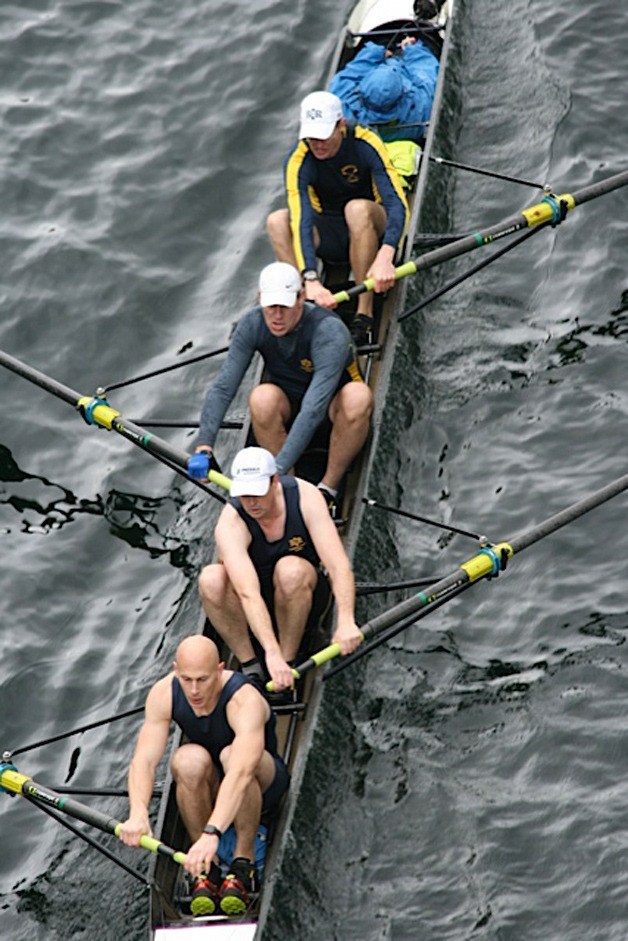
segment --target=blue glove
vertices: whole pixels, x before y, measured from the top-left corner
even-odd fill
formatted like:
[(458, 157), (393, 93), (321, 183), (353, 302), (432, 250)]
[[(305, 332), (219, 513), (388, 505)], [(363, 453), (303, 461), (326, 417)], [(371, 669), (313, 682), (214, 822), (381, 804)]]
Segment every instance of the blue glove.
[(211, 455), (204, 451), (200, 451), (195, 453), (188, 458), (187, 467), (189, 477), (193, 479), (206, 481), (208, 478), (211, 460)]

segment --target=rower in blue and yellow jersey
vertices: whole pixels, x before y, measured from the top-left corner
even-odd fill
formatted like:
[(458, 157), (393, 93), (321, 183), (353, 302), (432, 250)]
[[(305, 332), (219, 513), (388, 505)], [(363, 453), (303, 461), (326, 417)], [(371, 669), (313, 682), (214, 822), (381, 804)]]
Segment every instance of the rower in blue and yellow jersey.
[[(316, 264), (317, 256), (328, 262), (338, 263), (349, 262), (357, 283), (372, 277), (376, 293), (389, 290), (395, 283), (394, 257), (407, 225), (409, 212), (401, 181), (380, 138), (373, 130), (345, 121), (340, 98), (328, 92), (320, 91), (306, 96), (301, 105), (300, 141), (288, 157), (285, 168), (285, 183), (288, 207), (271, 213), (267, 221), (268, 231), (277, 259), (294, 265), (303, 274), (307, 299), (323, 307), (333, 308), (337, 305), (333, 295), (319, 280)], [(365, 342), (372, 323), (372, 294), (368, 292), (359, 295), (356, 317), (352, 325), (352, 332), (358, 346)]]

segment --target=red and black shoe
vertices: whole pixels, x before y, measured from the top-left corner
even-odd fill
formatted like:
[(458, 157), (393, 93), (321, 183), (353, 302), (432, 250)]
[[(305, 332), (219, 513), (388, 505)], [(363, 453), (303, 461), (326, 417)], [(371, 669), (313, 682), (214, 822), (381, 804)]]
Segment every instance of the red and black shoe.
[(219, 887), (221, 879), (221, 875), (219, 867), (213, 862), (209, 875), (205, 873), (201, 873), (195, 880), (190, 902), (190, 911), (194, 917), (201, 916), (212, 915), (217, 911), (219, 904)]
[(231, 916), (244, 914), (249, 907), (251, 892), (256, 890), (257, 884), (257, 870), (254, 863), (243, 857), (235, 857), (220, 889), (220, 909), (225, 914)]

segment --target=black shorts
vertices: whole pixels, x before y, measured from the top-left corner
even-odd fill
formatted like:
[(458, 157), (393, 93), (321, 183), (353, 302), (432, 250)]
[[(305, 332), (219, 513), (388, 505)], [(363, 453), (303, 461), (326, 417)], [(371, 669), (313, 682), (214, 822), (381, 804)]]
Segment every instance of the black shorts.
[(349, 232), (344, 215), (317, 214), (315, 218), (315, 225), (320, 241), (316, 254), (322, 259), (333, 264), (342, 264), (349, 261)]
[(272, 783), (263, 795), (262, 812), (272, 810), (277, 804), (288, 788), (290, 780), (290, 776), (284, 761), (275, 755), (275, 775)]

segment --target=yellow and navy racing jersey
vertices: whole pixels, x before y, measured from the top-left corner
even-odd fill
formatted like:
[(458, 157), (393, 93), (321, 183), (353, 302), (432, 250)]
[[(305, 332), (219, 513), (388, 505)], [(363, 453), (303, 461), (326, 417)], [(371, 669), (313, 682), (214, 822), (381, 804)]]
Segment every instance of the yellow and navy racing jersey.
[(382, 243), (396, 248), (404, 234), (409, 215), (409, 211), (402, 184), (382, 141), (374, 132), (359, 125), (347, 124), (343, 129), (343, 138), (338, 153), (332, 158), (320, 160), (313, 156), (305, 140), (300, 141), (287, 160), (285, 170), (285, 181), (296, 262), (299, 270), (316, 269), (316, 258), (312, 230), (318, 214), (342, 216), (346, 203), (357, 198), (372, 200), (382, 204), (387, 213), (387, 223)]

